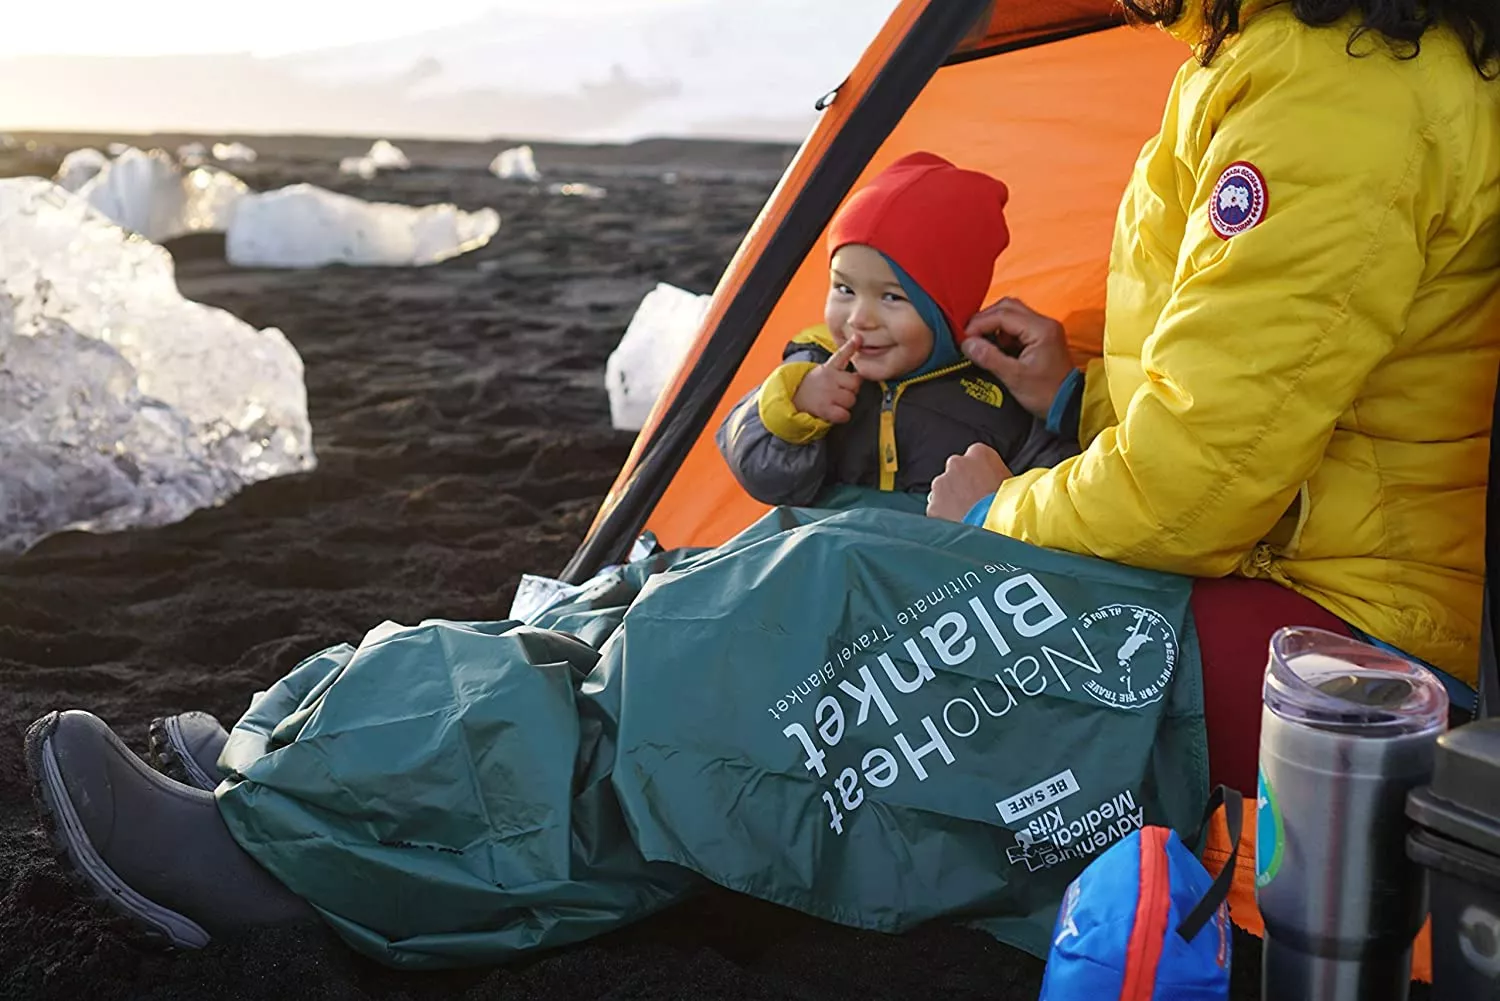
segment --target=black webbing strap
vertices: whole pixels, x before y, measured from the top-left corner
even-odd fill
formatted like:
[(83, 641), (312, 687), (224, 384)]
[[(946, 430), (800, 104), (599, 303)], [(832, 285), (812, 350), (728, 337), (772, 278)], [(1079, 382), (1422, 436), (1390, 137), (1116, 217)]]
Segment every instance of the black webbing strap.
[(1183, 919), (1176, 930), (1184, 940), (1191, 942), (1208, 922), (1227, 898), (1232, 885), (1238, 858), (1238, 848), (1242, 832), (1243, 812), (1243, 795), (1237, 790), (1221, 785), (1213, 791), (1206, 807), (1204, 825), (1205, 830), (1220, 806), (1225, 806), (1229, 837), (1232, 846), (1229, 858), (1205, 895)]

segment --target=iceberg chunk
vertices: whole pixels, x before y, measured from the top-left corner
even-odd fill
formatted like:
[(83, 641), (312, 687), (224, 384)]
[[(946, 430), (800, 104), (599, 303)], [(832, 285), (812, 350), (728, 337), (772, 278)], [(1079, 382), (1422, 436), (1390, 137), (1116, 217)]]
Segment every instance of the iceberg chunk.
[(254, 162), (258, 157), (257, 151), (245, 144), (238, 142), (231, 143), (215, 143), (212, 148), (214, 158), (221, 162)]
[(171, 156), (158, 149), (147, 153), (130, 148), (101, 168), (77, 193), (114, 222), (156, 244), (190, 233), (226, 231), (242, 198), (249, 192), (248, 186), (231, 174), (213, 167), (198, 167), (185, 174)]
[(433, 264), (484, 246), (498, 230), (501, 217), (490, 207), (469, 213), (447, 203), (421, 207), (369, 202), (304, 183), (241, 199), (226, 237), (226, 256), (231, 265), (253, 267), (311, 268), (336, 263), (352, 265), (408, 266)]
[(618, 345), (606, 362), (606, 383), (613, 425), (616, 429), (637, 431), (642, 428), (658, 396), (675, 377), (682, 362), (695, 341), (710, 299), (709, 295), (699, 295), (660, 282), (642, 301)]
[(65, 156), (54, 176), (55, 182), (69, 192), (77, 192), (89, 181), (107, 166), (110, 161), (106, 155), (94, 148), (83, 148), (72, 151)]
[(570, 197), (580, 197), (593, 200), (603, 199), (607, 194), (607, 190), (602, 187), (585, 182), (553, 183), (546, 188), (548, 194)]
[(184, 166), (195, 167), (204, 163), (208, 156), (208, 149), (200, 142), (191, 142), (178, 147), (176, 156), (179, 162)]
[(367, 156), (361, 157), (347, 157), (340, 159), (339, 170), (341, 174), (357, 176), (367, 180), (372, 178), (378, 173), (378, 166)]
[(374, 142), (366, 156), (374, 164), (377, 169), (386, 170), (407, 170), (411, 165), (405, 153), (398, 147), (386, 140), (382, 139)]
[(183, 299), (176, 287), (171, 257), (161, 248), (124, 232), (85, 201), (42, 179), (0, 179), (0, 550), (15, 551), (64, 528), (105, 531), (175, 522), (197, 509), (221, 503), (249, 483), (312, 468), (314, 463), (302, 360), (279, 329), (258, 330), (226, 312)]
[(491, 172), (501, 179), (514, 179), (532, 181), (539, 180), (541, 176), (535, 162), (533, 149), (528, 144), (501, 151), (492, 161), (489, 168)]

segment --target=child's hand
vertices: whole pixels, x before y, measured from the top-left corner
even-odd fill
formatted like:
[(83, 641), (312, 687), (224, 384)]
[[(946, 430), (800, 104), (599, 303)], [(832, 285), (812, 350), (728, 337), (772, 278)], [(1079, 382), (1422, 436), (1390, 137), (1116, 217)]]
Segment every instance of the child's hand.
[(949, 456), (944, 472), (934, 479), (928, 501), (927, 516), (960, 522), (980, 500), (996, 492), (1001, 484), (1012, 476), (1011, 472), (999, 454), (987, 445), (976, 443), (968, 448), (964, 454)]
[(862, 346), (862, 338), (857, 334), (852, 336), (822, 365), (809, 371), (802, 381), (792, 400), (793, 406), (799, 411), (835, 424), (847, 423), (863, 380), (856, 372), (844, 370)]

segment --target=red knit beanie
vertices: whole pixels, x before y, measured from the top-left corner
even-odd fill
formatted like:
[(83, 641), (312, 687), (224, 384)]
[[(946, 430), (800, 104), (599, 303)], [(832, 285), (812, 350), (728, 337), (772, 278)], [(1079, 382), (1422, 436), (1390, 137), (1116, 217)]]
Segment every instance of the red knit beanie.
[(1009, 191), (1002, 182), (984, 173), (961, 169), (934, 153), (916, 152), (897, 160), (852, 195), (830, 223), (827, 246), (830, 257), (843, 245), (866, 244), (890, 258), (928, 293), (943, 311), (958, 342), (963, 340), (966, 322), (981, 309), (992, 280), (995, 261), (1010, 241), (1004, 213)]

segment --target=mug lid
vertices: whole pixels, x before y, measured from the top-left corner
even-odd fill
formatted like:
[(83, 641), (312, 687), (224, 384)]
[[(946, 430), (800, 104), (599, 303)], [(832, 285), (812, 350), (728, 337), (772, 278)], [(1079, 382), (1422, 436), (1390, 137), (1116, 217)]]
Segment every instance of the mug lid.
[(1448, 715), (1448, 694), (1440, 681), (1426, 668), (1377, 647), (1321, 629), (1309, 627), (1285, 627), (1272, 636), (1263, 692), (1265, 706), (1281, 717), (1321, 729), (1382, 737), (1444, 730)]

